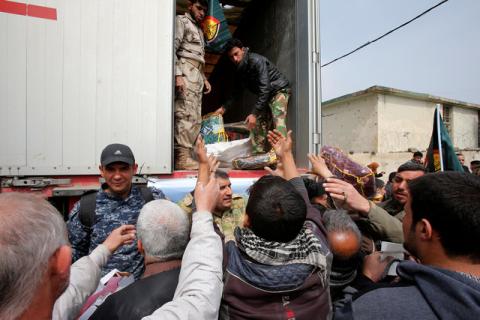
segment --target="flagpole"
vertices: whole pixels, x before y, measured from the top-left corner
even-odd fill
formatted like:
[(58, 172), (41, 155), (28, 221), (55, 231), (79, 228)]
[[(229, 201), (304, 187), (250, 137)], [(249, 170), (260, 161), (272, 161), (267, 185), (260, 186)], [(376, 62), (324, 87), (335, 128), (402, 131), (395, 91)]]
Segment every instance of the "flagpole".
[(436, 107), (437, 126), (438, 146), (439, 151), (440, 163), (441, 171), (444, 171), (443, 157), (442, 146), (441, 133), (440, 128), (441, 130), (441, 125), (440, 120), (441, 122), (440, 115), (440, 104), (437, 104)]

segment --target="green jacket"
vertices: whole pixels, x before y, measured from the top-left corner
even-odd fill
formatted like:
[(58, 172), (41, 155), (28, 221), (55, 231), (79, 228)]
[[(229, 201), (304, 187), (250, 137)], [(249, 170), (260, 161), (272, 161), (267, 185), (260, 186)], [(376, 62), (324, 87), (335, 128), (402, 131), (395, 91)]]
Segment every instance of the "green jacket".
[(372, 237), (376, 240), (386, 241), (398, 243), (403, 243), (404, 241), (402, 225), (402, 221), (405, 214), (403, 209), (394, 216), (390, 215), (387, 211), (370, 201), (370, 209), (367, 217), (362, 219), (369, 227)]

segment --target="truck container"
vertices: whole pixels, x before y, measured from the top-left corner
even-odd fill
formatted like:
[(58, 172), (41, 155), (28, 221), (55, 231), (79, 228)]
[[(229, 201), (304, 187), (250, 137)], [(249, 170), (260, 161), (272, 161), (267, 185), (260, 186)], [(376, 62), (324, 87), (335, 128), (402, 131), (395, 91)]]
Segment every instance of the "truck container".
[[(42, 193), (65, 211), (86, 190), (99, 187), (98, 169), (101, 150), (109, 143), (124, 143), (132, 148), (139, 166), (139, 176), (171, 178), (194, 175), (194, 172), (175, 172), (173, 162), (174, 49), (175, 15), (186, 8), (186, 1), (154, 0), (85, 0), (79, 1), (53, 0), (9, 1), (1, 0), (0, 5), (0, 166), (1, 192), (16, 191)], [(235, 32), (253, 51), (267, 56), (291, 81), (293, 94), (289, 105), (288, 126), (294, 131), (295, 149), (298, 165), (307, 166), (305, 153), (318, 151), (320, 134), (319, 0), (232, 1), (221, 1)], [(225, 56), (216, 56), (210, 76), (215, 94), (204, 98), (203, 112), (212, 111), (230, 90), (223, 85), (233, 78)], [(225, 116), (228, 121), (243, 120), (253, 98), (247, 94), (238, 103), (234, 111)], [(244, 173), (231, 172), (232, 176), (244, 176)], [(246, 173), (255, 177), (263, 173)]]

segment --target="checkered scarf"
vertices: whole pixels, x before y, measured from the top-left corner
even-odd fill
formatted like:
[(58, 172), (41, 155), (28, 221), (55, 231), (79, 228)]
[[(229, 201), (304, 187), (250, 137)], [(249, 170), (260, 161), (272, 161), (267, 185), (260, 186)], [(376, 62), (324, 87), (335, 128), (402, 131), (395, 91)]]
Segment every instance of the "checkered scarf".
[(318, 238), (313, 234), (311, 230), (304, 225), (295, 239), (287, 243), (268, 241), (255, 235), (251, 229), (247, 228), (235, 228), (235, 236), (239, 249), (256, 261), (268, 265), (303, 264), (311, 265), (319, 268), (325, 270), (327, 265), (326, 257), (322, 249), (322, 245)]

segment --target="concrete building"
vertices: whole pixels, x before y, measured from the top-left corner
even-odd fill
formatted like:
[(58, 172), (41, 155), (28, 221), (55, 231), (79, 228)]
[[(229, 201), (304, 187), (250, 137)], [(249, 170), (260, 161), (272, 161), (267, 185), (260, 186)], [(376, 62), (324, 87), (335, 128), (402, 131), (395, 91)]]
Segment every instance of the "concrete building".
[(395, 171), (398, 166), (411, 158), (412, 152), (417, 150), (425, 152), (429, 144), (432, 133), (434, 111), (437, 104), (441, 106), (443, 119), (448, 129), (454, 146), (465, 155), (467, 166), (472, 159), (480, 159), (480, 140), (479, 129), (480, 105), (419, 93), (378, 86), (374, 86), (365, 90), (346, 95), (322, 103), (322, 120), (323, 144), (335, 146), (350, 154), (351, 158), (365, 165), (370, 162), (375, 161), (381, 164), (380, 171), (390, 172)]

